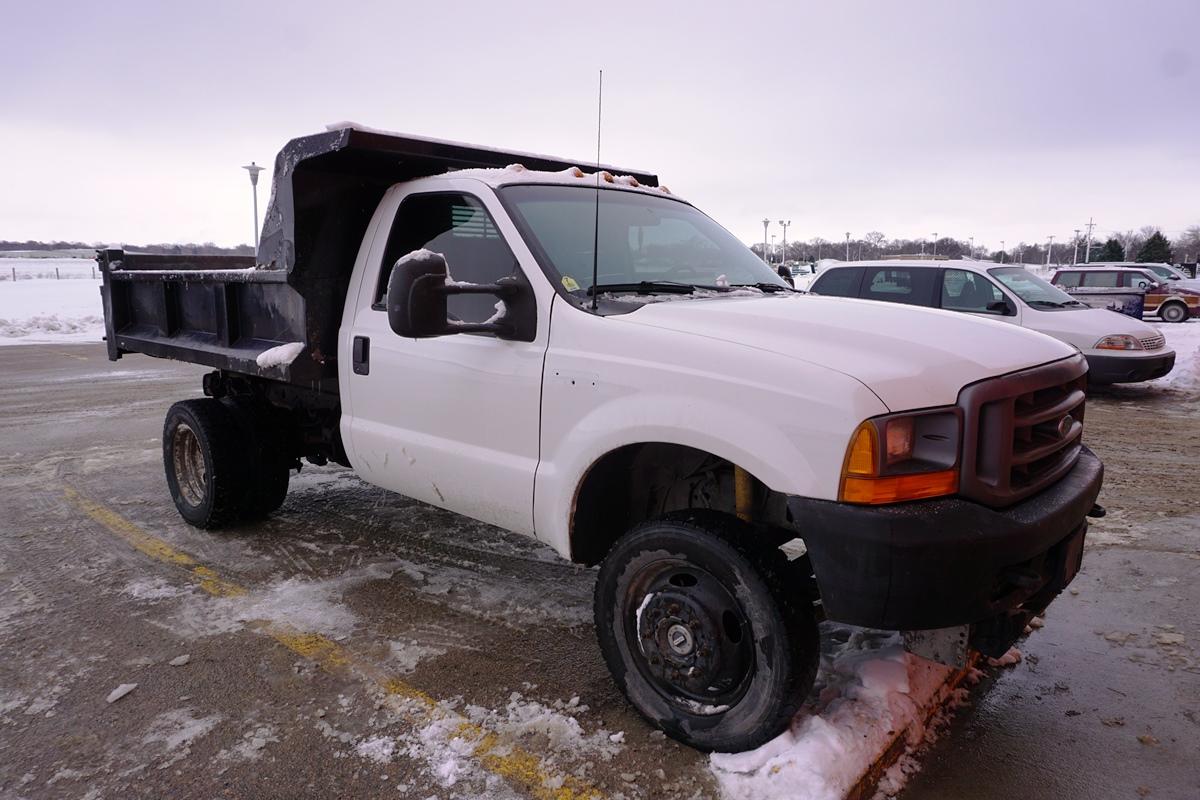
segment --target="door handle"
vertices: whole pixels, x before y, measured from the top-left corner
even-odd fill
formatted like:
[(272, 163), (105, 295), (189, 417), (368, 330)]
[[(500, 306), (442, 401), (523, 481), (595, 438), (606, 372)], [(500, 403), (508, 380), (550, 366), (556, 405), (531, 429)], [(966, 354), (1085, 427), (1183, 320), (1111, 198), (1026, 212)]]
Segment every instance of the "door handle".
[(369, 375), (370, 341), (368, 337), (362, 336), (356, 336), (353, 338), (352, 351), (352, 369), (355, 374), (364, 375)]

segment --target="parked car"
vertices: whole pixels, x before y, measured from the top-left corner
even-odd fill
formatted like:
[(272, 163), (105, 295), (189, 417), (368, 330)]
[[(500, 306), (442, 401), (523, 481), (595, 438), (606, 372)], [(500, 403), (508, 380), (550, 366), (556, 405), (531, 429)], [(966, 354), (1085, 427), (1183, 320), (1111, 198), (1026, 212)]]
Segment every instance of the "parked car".
[[(889, 630), (928, 630), (997, 657), (1077, 574), (1103, 474), (1101, 462), (1083, 443), (1086, 361), (1073, 347), (1030, 331), (925, 309), (891, 306), (868, 316), (846, 301), (797, 293), (731, 234), (647, 173), (605, 169), (589, 174), (560, 159), (348, 127), (292, 140), (277, 157), (271, 203), (256, 258), (151, 256), (112, 249), (100, 252), (108, 356), (140, 353), (208, 365), (203, 398), (181, 401), (167, 410), (162, 441), (166, 485), (183, 519), (209, 529), (263, 517), (281, 506), (299, 459), (349, 465), (367, 482), (544, 542), (570, 561), (596, 566), (595, 626), (603, 658), (633, 706), (667, 734), (708, 751), (759, 746), (786, 729), (813, 686), (820, 654), (818, 618)], [(782, 547), (801, 538), (807, 552), (790, 560)]]
[(1077, 290), (1083, 292), (1092, 289), (1132, 289), (1144, 294), (1143, 314), (1157, 314), (1164, 322), (1179, 323), (1200, 315), (1200, 288), (1192, 288), (1183, 281), (1165, 282), (1153, 271), (1142, 266), (1130, 267), (1103, 267), (1089, 265), (1057, 269), (1050, 282), (1070, 293)]
[(846, 263), (831, 267), (819, 275), (810, 288), (811, 293), (911, 304), (972, 314), (1014, 324), (1055, 337), (1081, 351), (1089, 363), (1089, 380), (1095, 384), (1145, 381), (1165, 375), (1174, 367), (1175, 354), (1158, 331), (1143, 322), (1106, 310), (1090, 308), (1022, 267), (971, 261), (879, 261)]
[(1110, 262), (1091, 262), (1087, 264), (1073, 265), (1074, 268), (1089, 269), (1106, 269), (1114, 267), (1148, 270), (1154, 274), (1162, 282), (1182, 288), (1191, 288), (1200, 289), (1200, 280), (1191, 277), (1182, 270), (1166, 263)]

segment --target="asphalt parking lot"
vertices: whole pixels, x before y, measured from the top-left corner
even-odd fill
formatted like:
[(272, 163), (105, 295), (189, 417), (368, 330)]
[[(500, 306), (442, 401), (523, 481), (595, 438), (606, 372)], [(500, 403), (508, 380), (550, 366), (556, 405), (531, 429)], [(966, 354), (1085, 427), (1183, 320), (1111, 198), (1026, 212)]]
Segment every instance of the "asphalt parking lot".
[[(367, 486), (341, 468), (304, 468), (281, 511), (262, 523), (217, 534), (192, 529), (180, 520), (165, 491), (159, 441), (163, 412), (175, 400), (197, 395), (202, 368), (136, 357), (109, 364), (100, 346), (0, 347), (0, 508), (0, 797), (538, 797), (719, 797), (706, 757), (651, 732), (614, 688), (595, 644), (591, 618), (592, 571), (569, 565), (535, 542)], [(1023, 646), (1025, 661), (980, 685), (914, 777), (905, 797), (1200, 797), (1200, 620), (1194, 612), (1200, 598), (1200, 497), (1195, 459), (1200, 450), (1200, 409), (1171, 395), (1123, 388), (1096, 397), (1088, 407), (1088, 441), (1109, 466), (1103, 502), (1112, 512), (1093, 529), (1082, 574)], [(116, 688), (132, 684), (125, 697), (106, 702)]]

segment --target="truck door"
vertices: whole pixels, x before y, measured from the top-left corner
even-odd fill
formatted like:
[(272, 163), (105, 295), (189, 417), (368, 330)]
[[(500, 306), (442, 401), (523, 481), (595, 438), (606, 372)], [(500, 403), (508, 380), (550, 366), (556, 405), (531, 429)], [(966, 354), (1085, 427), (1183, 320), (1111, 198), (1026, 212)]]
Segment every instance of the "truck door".
[[(533, 535), (533, 482), (538, 461), (541, 376), (548, 335), (548, 311), (538, 308), (539, 327), (534, 342), (506, 341), (487, 334), (462, 334), (424, 339), (401, 338), (391, 331), (383, 302), (391, 266), (406, 253), (423, 248), (445, 255), (452, 280), (487, 284), (522, 269), (484, 202), (466, 191), (439, 191), (408, 194), (400, 202), (381, 254), (373, 248), (361, 279), (351, 331), (342, 330), (341, 352), (353, 360), (352, 369), (341, 369), (344, 402), (342, 432), (352, 464), (364, 479), (407, 496), (508, 529)], [(480, 323), (496, 314), (496, 298), (489, 295), (458, 295), (447, 298), (450, 317)]]

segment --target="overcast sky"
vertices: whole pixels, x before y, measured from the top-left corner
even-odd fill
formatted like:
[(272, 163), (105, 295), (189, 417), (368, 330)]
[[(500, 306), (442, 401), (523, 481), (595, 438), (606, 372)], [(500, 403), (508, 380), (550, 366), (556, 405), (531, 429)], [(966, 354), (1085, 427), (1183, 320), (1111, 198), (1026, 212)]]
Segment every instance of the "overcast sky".
[(594, 157), (597, 69), (605, 69), (603, 159), (648, 170), (748, 242), (762, 240), (762, 219), (792, 219), (789, 239), (836, 238), (878, 229), (888, 236), (974, 235), (977, 243), (1062, 241), (1094, 215), (1098, 234), (1155, 223), (1172, 235), (1200, 218), (1200, 2), (839, 2), (803, 3), (591, 2), (502, 3), (210, 2), (6, 2), (0, 12), (0, 239), (60, 239), (113, 242), (212, 241), (230, 246), (253, 238), (249, 184), (242, 163), (270, 164), (284, 141), (338, 121), (588, 160)]

